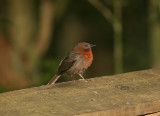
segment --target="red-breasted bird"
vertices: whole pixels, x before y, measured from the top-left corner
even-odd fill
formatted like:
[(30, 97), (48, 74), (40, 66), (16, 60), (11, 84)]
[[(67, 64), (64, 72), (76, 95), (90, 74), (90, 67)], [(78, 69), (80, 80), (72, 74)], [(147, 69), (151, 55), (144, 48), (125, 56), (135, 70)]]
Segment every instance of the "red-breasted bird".
[(83, 79), (84, 79), (82, 75), (87, 68), (92, 64), (93, 58), (92, 50), (91, 49), (91, 48), (96, 45), (93, 45), (88, 43), (82, 42), (83, 43), (78, 43), (68, 55), (62, 60), (60, 64), (57, 72), (54, 77), (50, 80), (48, 84), (54, 84), (61, 75), (66, 73), (67, 74), (71, 76), (73, 80), (75, 80), (74, 77), (75, 74), (77, 74)]

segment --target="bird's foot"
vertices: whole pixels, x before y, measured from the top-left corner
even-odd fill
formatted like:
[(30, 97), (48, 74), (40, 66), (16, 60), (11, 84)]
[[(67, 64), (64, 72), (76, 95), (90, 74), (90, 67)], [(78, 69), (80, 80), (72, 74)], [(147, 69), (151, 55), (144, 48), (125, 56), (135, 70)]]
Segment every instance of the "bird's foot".
[(83, 81), (85, 82), (88, 82), (88, 80), (87, 80), (83, 78), (84, 79), (78, 79)]

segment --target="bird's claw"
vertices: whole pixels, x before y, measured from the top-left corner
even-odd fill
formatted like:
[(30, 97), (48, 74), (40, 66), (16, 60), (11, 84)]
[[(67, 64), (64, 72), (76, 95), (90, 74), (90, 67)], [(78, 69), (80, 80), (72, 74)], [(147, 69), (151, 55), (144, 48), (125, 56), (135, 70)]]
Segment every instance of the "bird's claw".
[(88, 80), (84, 79), (78, 79), (83, 81), (85, 82), (88, 82)]

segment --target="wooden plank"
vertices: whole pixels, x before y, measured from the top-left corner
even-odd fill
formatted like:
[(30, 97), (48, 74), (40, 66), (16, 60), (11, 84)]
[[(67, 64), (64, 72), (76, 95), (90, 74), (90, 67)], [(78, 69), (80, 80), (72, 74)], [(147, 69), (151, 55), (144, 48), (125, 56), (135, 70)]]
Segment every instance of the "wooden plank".
[(16, 116), (54, 116), (52, 115), (59, 116), (69, 116), (73, 115), (80, 116), (130, 116), (141, 115), (160, 111), (160, 69), (156, 68), (158, 69), (153, 69), (122, 74), (110, 76), (106, 76), (94, 78), (87, 80), (87, 82), (81, 80), (74, 82), (69, 82), (61, 83), (49, 86), (33, 87), (35, 88), (24, 89), (0, 94), (0, 115), (11, 116), (9, 115)]

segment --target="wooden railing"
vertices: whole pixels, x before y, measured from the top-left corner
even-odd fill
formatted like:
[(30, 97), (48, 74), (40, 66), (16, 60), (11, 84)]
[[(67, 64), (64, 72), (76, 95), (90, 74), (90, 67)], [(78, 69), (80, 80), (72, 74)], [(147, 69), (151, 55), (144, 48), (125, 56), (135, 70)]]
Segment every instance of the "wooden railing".
[(134, 116), (138, 115), (143, 116), (143, 115), (152, 116), (156, 116), (160, 115), (160, 69), (156, 68), (157, 69), (153, 69), (133, 72), (109, 76), (98, 77), (86, 80), (87, 81), (80, 80), (73, 82), (66, 82), (48, 86), (46, 85), (38, 87), (31, 88), (13, 91), (0, 94), (0, 116), (35, 116), (33, 115), (42, 116), (70, 116), (74, 115), (81, 116)]

